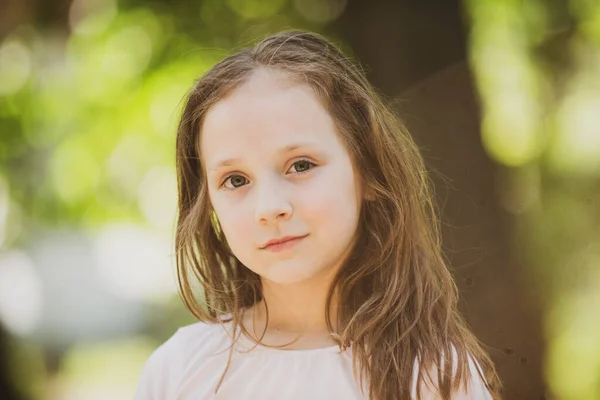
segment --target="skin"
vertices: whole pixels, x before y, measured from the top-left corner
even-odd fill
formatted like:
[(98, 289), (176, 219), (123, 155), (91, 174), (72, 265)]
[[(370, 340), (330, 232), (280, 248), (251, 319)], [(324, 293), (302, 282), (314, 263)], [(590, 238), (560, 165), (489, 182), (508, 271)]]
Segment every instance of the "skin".
[[(337, 132), (334, 122), (309, 86), (293, 82), (277, 71), (258, 69), (246, 82), (208, 110), (200, 134), (201, 156), (208, 181), (209, 197), (229, 245), (237, 258), (248, 268), (260, 275), (263, 286), (263, 295), (269, 307), (269, 320), (264, 343), (278, 344), (300, 337), (299, 342), (288, 348), (311, 348), (330, 345), (324, 312), (327, 292), (334, 275), (351, 249), (358, 223), (362, 196), (358, 177), (342, 138)], [(287, 236), (308, 235), (291, 248), (280, 252), (270, 252), (260, 248), (267, 240)], [(261, 332), (265, 325), (264, 308), (260, 305), (248, 310), (248, 317)], [(282, 152), (286, 145), (310, 142), (310, 146)], [(230, 165), (218, 167), (220, 161), (233, 158), (239, 159)]]

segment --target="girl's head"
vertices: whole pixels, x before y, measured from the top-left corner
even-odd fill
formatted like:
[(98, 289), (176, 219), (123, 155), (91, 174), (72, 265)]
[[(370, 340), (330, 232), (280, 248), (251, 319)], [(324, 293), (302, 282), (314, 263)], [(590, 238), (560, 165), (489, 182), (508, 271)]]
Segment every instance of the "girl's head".
[[(299, 281), (320, 279), (332, 275), (346, 252), (357, 229), (360, 204), (359, 184), (345, 143), (338, 133), (333, 120), (313, 90), (305, 83), (267, 66), (258, 65), (238, 87), (214, 104), (204, 115), (199, 142), (199, 150), (209, 201), (215, 212), (228, 244), (236, 258), (251, 271), (274, 283), (295, 283)], [(290, 250), (275, 252), (264, 248), (267, 241), (288, 236), (303, 236)]]
[[(192, 88), (185, 105), (177, 136), (177, 164), (179, 195), (179, 213), (176, 242), (178, 275), (181, 295), (188, 308), (201, 320), (219, 322), (224, 315), (231, 315), (234, 323), (240, 323), (242, 310), (261, 300), (263, 280), (281, 283), (328, 280), (329, 286), (328, 304), (337, 303), (336, 321), (330, 321), (329, 306), (325, 308), (328, 324), (343, 349), (351, 345), (357, 365), (368, 383), (372, 399), (409, 398), (415, 358), (420, 359), (418, 375), (432, 369), (441, 372), (439, 386), (445, 399), (467, 376), (469, 353), (488, 373), (488, 383), (497, 383), (490, 360), (467, 329), (457, 310), (457, 290), (441, 254), (436, 216), (423, 161), (417, 147), (393, 111), (381, 99), (358, 68), (322, 36), (303, 32), (283, 32), (266, 38), (252, 48), (239, 51), (214, 66)], [(286, 236), (303, 236), (293, 247), (277, 253), (262, 248), (267, 241)], [(192, 290), (191, 272), (201, 285), (200, 302)], [(443, 354), (458, 367), (451, 373), (452, 362), (442, 363)]]

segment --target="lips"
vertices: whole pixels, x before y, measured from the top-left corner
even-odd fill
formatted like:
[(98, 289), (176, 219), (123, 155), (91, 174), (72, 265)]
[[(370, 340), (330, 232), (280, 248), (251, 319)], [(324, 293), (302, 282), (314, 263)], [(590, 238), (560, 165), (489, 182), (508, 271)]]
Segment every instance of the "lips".
[(280, 239), (276, 239), (268, 241), (262, 248), (262, 249), (266, 249), (280, 245), (285, 243), (296, 239), (300, 239), (305, 237), (308, 235), (305, 235), (301, 236), (287, 236)]

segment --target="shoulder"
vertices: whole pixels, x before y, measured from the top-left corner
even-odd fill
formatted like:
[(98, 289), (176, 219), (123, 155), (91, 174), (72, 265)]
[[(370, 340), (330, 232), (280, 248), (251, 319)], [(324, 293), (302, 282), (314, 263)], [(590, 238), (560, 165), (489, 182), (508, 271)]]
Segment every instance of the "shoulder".
[(222, 345), (226, 345), (225, 334), (216, 335), (216, 330), (222, 329), (219, 325), (200, 322), (178, 328), (174, 334), (151, 353), (142, 370), (137, 389), (135, 399), (145, 400), (170, 398), (170, 394), (175, 390), (187, 366), (197, 357), (207, 357), (222, 349)]
[[(471, 399), (492, 400), (492, 397), (487, 388), (485, 378), (482, 377), (483, 372), (478, 362), (468, 353), (468, 367), (467, 386), (462, 385), (458, 391), (453, 392), (452, 400), (469, 400)], [(435, 400), (439, 398), (438, 389), (438, 379), (436, 370), (431, 369), (423, 372), (423, 378), (420, 383), (421, 395), (421, 400)], [(416, 391), (418, 380), (418, 375), (419, 363), (415, 360), (411, 397), (417, 399)], [(452, 363), (453, 376), (456, 373), (458, 365), (456, 349), (453, 346)]]

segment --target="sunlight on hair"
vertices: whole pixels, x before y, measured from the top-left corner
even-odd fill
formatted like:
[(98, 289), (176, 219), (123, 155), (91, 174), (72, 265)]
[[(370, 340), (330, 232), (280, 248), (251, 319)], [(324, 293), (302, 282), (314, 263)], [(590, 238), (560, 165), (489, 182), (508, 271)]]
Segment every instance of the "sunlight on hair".
[(22, 251), (14, 250), (0, 255), (0, 319), (10, 332), (19, 335), (25, 335), (34, 331), (41, 319), (43, 299), (42, 283), (30, 257)]
[(8, 37), (0, 45), (0, 96), (12, 94), (19, 91), (28, 81), (32, 68), (31, 52), (18, 38)]
[(94, 251), (100, 273), (106, 281), (111, 292), (120, 298), (139, 301), (151, 301), (164, 299), (177, 292), (176, 286), (173, 274), (173, 259), (169, 235), (156, 233), (134, 225), (120, 224), (122, 225), (107, 225), (100, 231), (95, 240)]
[(216, 212), (213, 210), (210, 211), (210, 216), (211, 224), (213, 228), (218, 235), (221, 235), (222, 231), (220, 225)]

